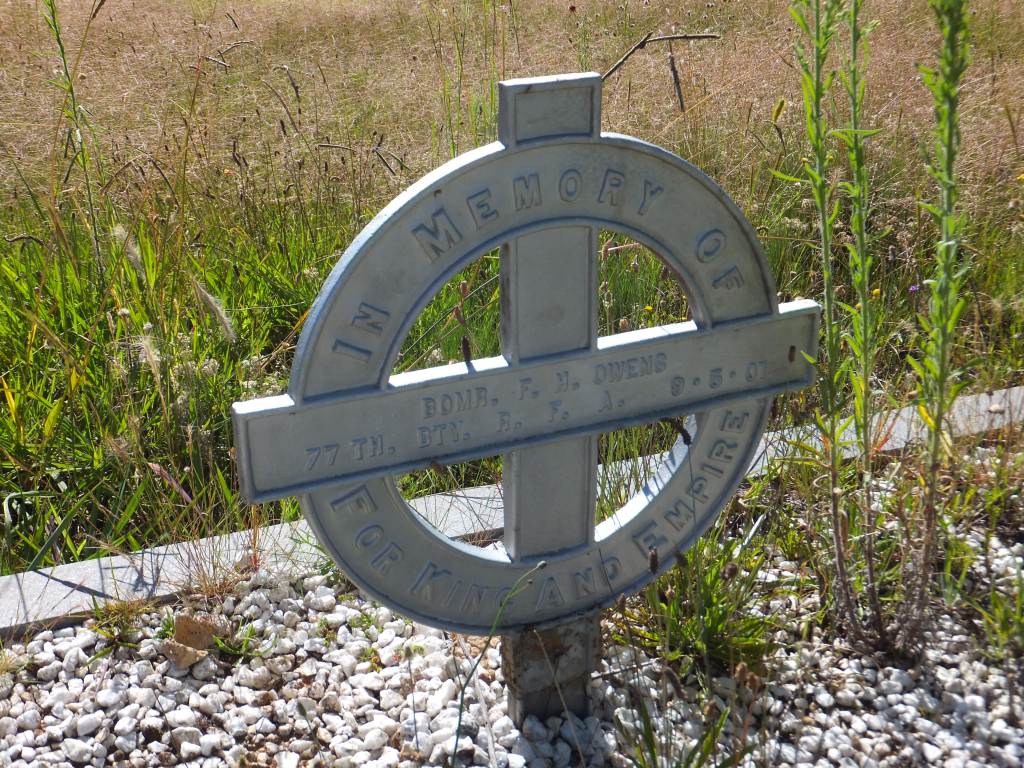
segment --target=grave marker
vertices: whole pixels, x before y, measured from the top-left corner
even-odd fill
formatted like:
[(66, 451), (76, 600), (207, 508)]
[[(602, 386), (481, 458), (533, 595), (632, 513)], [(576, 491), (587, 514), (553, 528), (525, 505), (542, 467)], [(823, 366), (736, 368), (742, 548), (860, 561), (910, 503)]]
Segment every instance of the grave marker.
[[(507, 81), (499, 86), (499, 141), (460, 156), (423, 178), (384, 209), (351, 244), (321, 290), (300, 337), (288, 394), (234, 404), (233, 417), (242, 491), (253, 503), (299, 494), (304, 513), (323, 544), (351, 579), (374, 598), (430, 625), (477, 634), (503, 633), (512, 717), (583, 709), (598, 642), (597, 611), (654, 579), (711, 524), (742, 478), (764, 428), (773, 393), (809, 385), (815, 373), (803, 354), (816, 355), (818, 306), (809, 300), (777, 306), (774, 284), (751, 226), (727, 196), (698, 170), (666, 151), (629, 137), (600, 133), (601, 76), (586, 74)], [(502, 356), (392, 375), (395, 359), (412, 322), (438, 289), (468, 263), (501, 245)], [(504, 453), (505, 546), (486, 550), (448, 539), (415, 515), (390, 477), (413, 469)], [(597, 238), (601, 228), (622, 232), (657, 252), (685, 287), (695, 321), (597, 338)], [(680, 438), (659, 470), (623, 508), (595, 527), (597, 434), (682, 413), (698, 414), (689, 446)]]

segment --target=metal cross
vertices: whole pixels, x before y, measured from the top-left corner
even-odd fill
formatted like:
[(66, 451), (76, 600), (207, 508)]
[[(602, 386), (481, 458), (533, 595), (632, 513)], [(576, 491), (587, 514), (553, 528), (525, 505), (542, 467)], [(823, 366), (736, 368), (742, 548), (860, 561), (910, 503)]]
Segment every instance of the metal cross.
[[(817, 350), (817, 305), (803, 301), (778, 308), (773, 283), (750, 226), (721, 190), (677, 157), (631, 138), (600, 134), (600, 76), (585, 74), (504, 82), (500, 87), (499, 141), (459, 158), (424, 178), (385, 209), (352, 244), (321, 291), (300, 340), (288, 394), (236, 404), (233, 410), (242, 490), (253, 502), (300, 494), (305, 513), (327, 549), (358, 584), (375, 597), (427, 623), (485, 634), (494, 626), (502, 633), (514, 716), (585, 708), (587, 680), (597, 648), (596, 610), (649, 581), (710, 524), (745, 472), (765, 423), (773, 392), (809, 385), (814, 371), (803, 355)], [(403, 339), (416, 315), (445, 281), (471, 260), (501, 244), (502, 357), (395, 375), (390, 373)], [(401, 471), (504, 453), (505, 551), (480, 550), (447, 539), (417, 519), (389, 478)], [(601, 228), (623, 231), (658, 252), (686, 287), (695, 321), (597, 339), (597, 236)], [(699, 412), (693, 442), (678, 443), (635, 499), (595, 528), (597, 433), (677, 414)], [(512, 594), (512, 586), (533, 575), (529, 588)]]

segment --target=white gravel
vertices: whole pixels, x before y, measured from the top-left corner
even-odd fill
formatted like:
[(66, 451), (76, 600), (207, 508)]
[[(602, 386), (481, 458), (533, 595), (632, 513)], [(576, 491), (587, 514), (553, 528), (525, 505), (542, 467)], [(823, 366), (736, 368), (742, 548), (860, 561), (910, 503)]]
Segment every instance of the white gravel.
[[(723, 710), (730, 709), (719, 745), (726, 754), (744, 752), (739, 765), (896, 767), (939, 764), (953, 768), (1020, 767), (1024, 761), (1024, 733), (1014, 717), (1007, 674), (983, 654), (977, 639), (951, 616), (941, 617), (928, 650), (918, 665), (905, 669), (814, 637), (806, 642), (783, 630), (764, 685), (755, 691), (729, 677), (714, 678), (704, 693), (692, 675), (680, 681), (634, 649), (608, 647), (592, 689), (593, 717), (528, 719), (519, 730), (507, 715), (498, 647), (475, 643), (484, 655), (460, 712), (461, 683), (473, 664), (459, 651), (470, 641), (404, 620), (388, 609), (336, 591), (325, 576), (312, 576), (289, 583), (277, 575), (256, 573), (218, 606), (236, 625), (252, 632), (252, 647), (263, 655), (237, 660), (214, 651), (185, 670), (165, 659), (157, 633), (165, 614), (145, 614), (138, 644), (114, 646), (97, 629), (82, 626), (44, 632), (7, 648), (7, 658), (19, 661), (0, 698), (0, 766), (107, 765), (273, 766), (277, 768), (324, 765), (388, 768), (446, 764), (454, 751), (461, 764), (540, 768), (579, 765), (627, 766), (642, 737), (641, 702), (650, 709), (661, 753), (674, 764)], [(995, 541), (990, 551), (994, 579), (1011, 578), (1024, 559), (1024, 545), (1010, 550)], [(780, 598), (766, 607), (797, 627), (815, 606)], [(779, 561), (766, 571), (772, 583), (792, 577), (793, 564)]]

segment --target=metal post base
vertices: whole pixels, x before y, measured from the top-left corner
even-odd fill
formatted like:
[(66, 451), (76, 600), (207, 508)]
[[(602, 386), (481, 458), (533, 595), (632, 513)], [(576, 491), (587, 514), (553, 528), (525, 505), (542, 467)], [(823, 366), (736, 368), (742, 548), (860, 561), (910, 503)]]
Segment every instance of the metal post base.
[(600, 648), (600, 629), (599, 614), (595, 614), (549, 629), (504, 636), (502, 640), (502, 663), (507, 689), (508, 714), (519, 727), (529, 714), (543, 720), (553, 715), (560, 715), (566, 710), (582, 718), (589, 714), (589, 685)]

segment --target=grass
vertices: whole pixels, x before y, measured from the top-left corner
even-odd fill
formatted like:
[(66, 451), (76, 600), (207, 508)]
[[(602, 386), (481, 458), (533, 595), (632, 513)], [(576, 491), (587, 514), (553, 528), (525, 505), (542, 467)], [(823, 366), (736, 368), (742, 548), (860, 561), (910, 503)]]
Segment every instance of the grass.
[(223, 638), (218, 636), (213, 636), (214, 647), (223, 654), (232, 657), (237, 661), (245, 661), (255, 658), (261, 658), (273, 654), (273, 647), (276, 643), (276, 638), (269, 643), (262, 643), (253, 625), (245, 625), (237, 630), (232, 637)]
[[(377, 210), (428, 169), (495, 136), (496, 83), (503, 78), (591, 68), (604, 70), (645, 33), (715, 31), (723, 39), (675, 45), (673, 55), (683, 98), (681, 109), (664, 46), (641, 49), (604, 83), (603, 126), (666, 146), (701, 167), (739, 203), (761, 238), (783, 300), (835, 293), (833, 355), (847, 356), (859, 316), (838, 311), (859, 301), (880, 325), (874, 361), (854, 384), (838, 378), (832, 409), (844, 415), (853, 389), (869, 412), (915, 401), (925, 391), (905, 362), (935, 335), (918, 317), (928, 311), (939, 228), (922, 206), (940, 189), (924, 163), (934, 125), (932, 102), (917, 65), (933, 61), (940, 40), (927, 4), (864, 3), (863, 23), (875, 22), (861, 75), (867, 87), (857, 106), (838, 89), (822, 96), (819, 112), (828, 125), (877, 128), (860, 149), (824, 140), (822, 189), (838, 203), (827, 264), (821, 258), (815, 202), (799, 178), (808, 155), (794, 23), (784, 2), (689, 4), (671, 8), (651, 4), (496, 2), (407, 4), (302, 0), (227, 8), (214, 4), (8, 4), (0, 28), (0, 405), (0, 574), (296, 519), (295, 501), (250, 508), (238, 496), (227, 409), (234, 400), (283, 391), (306, 312), (339, 254)], [(910, 454), (859, 465), (824, 463), (841, 495), (832, 524), (822, 528), (815, 513), (837, 498), (822, 488), (819, 458), (781, 465), (747, 489), (710, 536), (684, 556), (687, 571), (675, 571), (630, 607), (634, 639), (692, 659), (703, 676), (756, 664), (769, 631), (753, 609), (773, 591), (750, 581), (764, 558), (782, 553), (802, 566), (795, 591), (833, 591), (830, 563), (845, 519), (874, 542), (880, 612), (890, 617), (901, 596), (899, 526), (920, 495), (915, 476), (935, 463)], [(982, 0), (972, 5), (973, 54), (960, 86), (957, 180), (960, 248), (971, 263), (956, 294), (963, 303), (948, 361), (951, 370), (971, 365), (972, 390), (1024, 384), (1024, 107), (1016, 84), (1024, 77), (1024, 8), (1009, 0)], [(466, 268), (435, 295), (406, 338), (397, 367), (411, 369), (462, 359), (464, 339), (475, 357), (500, 352), (497, 252)], [(612, 231), (600, 237), (600, 334), (685, 319), (687, 296), (651, 252)], [(677, 436), (670, 424), (602, 435), (600, 517), (615, 509), (641, 485), (648, 469), (634, 457), (663, 451)], [(977, 525), (992, 534), (1013, 529), (1018, 472), (972, 481), (979, 490), (936, 530), (944, 545)], [(500, 481), (501, 457), (403, 476), (400, 489), (413, 496)], [(972, 595), (982, 628), (1011, 653), (1017, 595)], [(779, 399), (772, 427), (806, 422), (829, 398), (806, 393)], [(943, 498), (959, 493), (956, 461), (937, 475), (934, 487)], [(863, 505), (863, 490), (883, 481), (889, 491)], [(733, 561), (745, 577), (725, 584), (718, 575)], [(744, 536), (765, 511), (771, 513), (749, 541)], [(834, 42), (845, 52), (850, 33), (841, 27)], [(849, 245), (872, 262), (840, 257)], [(1007, 455), (1020, 443), (1004, 436)]]
[(740, 665), (763, 673), (772, 644), (767, 638), (770, 619), (751, 610), (759, 596), (757, 576), (766, 558), (758, 530), (766, 519), (762, 516), (738, 538), (729, 537), (721, 524), (712, 529), (691, 548), (677, 557), (677, 567), (646, 591), (644, 597), (628, 615), (627, 633), (619, 638), (630, 645), (639, 645), (681, 671), (691, 666), (707, 680), (723, 671), (731, 671)]

